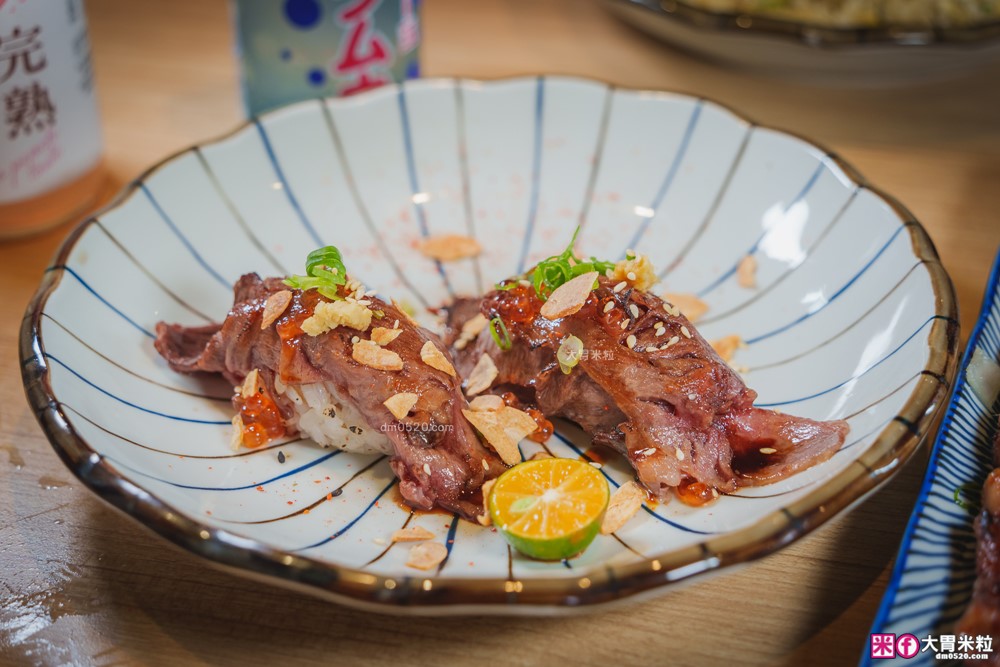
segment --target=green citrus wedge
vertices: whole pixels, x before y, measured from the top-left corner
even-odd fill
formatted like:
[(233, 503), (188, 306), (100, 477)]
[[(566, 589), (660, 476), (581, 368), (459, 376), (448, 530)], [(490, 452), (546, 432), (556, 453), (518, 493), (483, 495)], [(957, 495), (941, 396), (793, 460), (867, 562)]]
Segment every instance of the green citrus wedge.
[(525, 555), (539, 560), (559, 560), (577, 555), (588, 547), (599, 531), (609, 500), (609, 487), (603, 475), (588, 463), (574, 459), (546, 458), (519, 463), (498, 477), (490, 492), (487, 504), (493, 524), (513, 547)]

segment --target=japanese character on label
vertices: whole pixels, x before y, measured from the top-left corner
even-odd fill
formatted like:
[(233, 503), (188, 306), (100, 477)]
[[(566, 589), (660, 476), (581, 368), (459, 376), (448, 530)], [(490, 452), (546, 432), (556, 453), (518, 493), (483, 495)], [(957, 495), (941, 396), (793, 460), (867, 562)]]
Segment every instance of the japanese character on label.
[(11, 33), (5, 37), (0, 37), (0, 83), (4, 83), (17, 71), (19, 64), (25, 73), (32, 74), (39, 72), (44, 69), (47, 63), (44, 53), (41, 52), (42, 44), (38, 37), (41, 31), (41, 27), (37, 26), (26, 32), (22, 31), (20, 27), (14, 27)]
[(373, 11), (377, 0), (359, 0), (348, 5), (336, 17), (344, 25), (347, 32), (347, 38), (343, 43), (334, 65), (335, 72), (342, 74), (357, 74), (356, 80), (340, 92), (344, 95), (348, 95), (384, 84), (389, 81), (388, 77), (374, 69), (380, 67), (385, 68), (391, 65), (393, 56), (391, 43), (373, 27)]
[(55, 124), (55, 108), (50, 98), (48, 89), (35, 81), (26, 87), (15, 86), (5, 94), (3, 100), (5, 121), (8, 128), (8, 138), (13, 139), (21, 135), (28, 135), (35, 131), (44, 129)]

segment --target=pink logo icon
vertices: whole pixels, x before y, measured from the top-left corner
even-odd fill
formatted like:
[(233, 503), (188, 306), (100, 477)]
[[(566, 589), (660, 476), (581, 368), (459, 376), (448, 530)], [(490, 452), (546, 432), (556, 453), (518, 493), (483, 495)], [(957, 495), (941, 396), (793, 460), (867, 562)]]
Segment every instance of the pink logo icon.
[(920, 646), (920, 642), (918, 638), (911, 634), (902, 634), (896, 639), (895, 646), (895, 652), (899, 657), (908, 659), (916, 656), (919, 652)]
[(895, 634), (889, 633), (880, 634), (876, 633), (871, 635), (870, 642), (870, 658), (875, 659), (892, 658), (896, 658), (896, 638)]

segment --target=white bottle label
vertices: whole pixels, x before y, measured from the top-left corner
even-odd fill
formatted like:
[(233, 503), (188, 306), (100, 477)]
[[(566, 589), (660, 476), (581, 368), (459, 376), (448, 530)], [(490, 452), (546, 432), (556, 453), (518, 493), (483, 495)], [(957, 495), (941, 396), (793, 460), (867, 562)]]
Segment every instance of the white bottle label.
[(37, 196), (79, 177), (99, 161), (101, 153), (101, 138), (98, 111), (93, 85), (89, 43), (81, 0), (0, 0), (0, 205)]

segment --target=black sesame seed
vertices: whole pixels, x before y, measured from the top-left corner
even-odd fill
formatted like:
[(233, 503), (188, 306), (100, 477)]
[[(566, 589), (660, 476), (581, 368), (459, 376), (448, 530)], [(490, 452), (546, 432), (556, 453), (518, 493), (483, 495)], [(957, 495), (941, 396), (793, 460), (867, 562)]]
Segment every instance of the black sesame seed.
[(281, 464), (285, 463), (286, 459), (286, 458), (283, 452), (279, 450), (277, 457), (278, 462)]
[(330, 496), (335, 497), (340, 496), (343, 492), (343, 488), (338, 488), (331, 492)]

